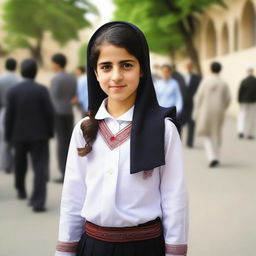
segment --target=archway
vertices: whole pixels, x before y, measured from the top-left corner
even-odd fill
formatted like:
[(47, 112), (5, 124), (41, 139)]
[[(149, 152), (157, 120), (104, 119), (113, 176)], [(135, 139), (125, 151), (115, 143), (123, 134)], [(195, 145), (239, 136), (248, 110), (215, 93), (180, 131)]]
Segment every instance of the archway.
[(252, 2), (251, 1), (247, 1), (244, 7), (242, 12), (241, 23), (240, 28), (241, 26), (240, 32), (241, 30), (241, 48), (244, 49), (250, 47), (252, 47), (255, 43), (255, 15), (254, 6)]
[(221, 52), (223, 55), (229, 53), (229, 36), (228, 27), (226, 23), (225, 23), (222, 28), (221, 35)]
[(206, 57), (209, 58), (215, 57), (217, 53), (217, 48), (216, 31), (212, 20), (210, 20), (207, 25), (206, 28), (205, 43), (206, 41)]
[(236, 19), (234, 26), (234, 51), (238, 51), (239, 47), (239, 32), (238, 23)]

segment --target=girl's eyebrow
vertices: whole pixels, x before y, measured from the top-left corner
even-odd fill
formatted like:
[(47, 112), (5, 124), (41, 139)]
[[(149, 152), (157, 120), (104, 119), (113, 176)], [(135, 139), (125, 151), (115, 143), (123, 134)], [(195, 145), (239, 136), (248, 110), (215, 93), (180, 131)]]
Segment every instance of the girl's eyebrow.
[[(130, 62), (135, 62), (135, 60), (127, 59), (128, 60), (123, 60), (118, 63), (122, 63), (120, 64)], [(109, 61), (105, 61), (107, 62), (102, 62), (97, 65), (108, 65), (113, 63)]]

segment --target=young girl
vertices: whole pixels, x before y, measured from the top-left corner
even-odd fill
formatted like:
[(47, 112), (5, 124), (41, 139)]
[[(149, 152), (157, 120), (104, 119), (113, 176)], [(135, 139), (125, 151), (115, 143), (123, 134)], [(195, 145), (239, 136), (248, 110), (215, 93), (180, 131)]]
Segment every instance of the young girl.
[(88, 82), (90, 115), (78, 123), (74, 129), (70, 145), (66, 168), (66, 172), (62, 197), (59, 235), (59, 239), (55, 256), (147, 256), (186, 255), (187, 249), (188, 218), (187, 209), (187, 197), (184, 179), (181, 142), (175, 125), (171, 120), (175, 120), (175, 109), (162, 108), (158, 105), (150, 73), (149, 52), (146, 40), (141, 31), (133, 25), (125, 22), (110, 22), (99, 28), (92, 37), (89, 43), (87, 56), (88, 66)]

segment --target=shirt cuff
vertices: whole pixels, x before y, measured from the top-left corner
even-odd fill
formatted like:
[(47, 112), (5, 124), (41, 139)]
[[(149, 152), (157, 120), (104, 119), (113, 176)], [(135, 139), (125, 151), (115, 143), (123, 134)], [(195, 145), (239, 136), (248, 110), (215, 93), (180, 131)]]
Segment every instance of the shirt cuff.
[(169, 254), (165, 254), (165, 256), (184, 256), (182, 255), (177, 255)]
[(184, 255), (179, 255), (169, 254), (165, 254), (165, 256), (182, 256)]
[(187, 244), (180, 244), (176, 245), (170, 244), (165, 244), (165, 248), (166, 256), (186, 256), (187, 254)]
[(62, 252), (56, 251), (54, 255), (55, 256), (76, 256), (76, 253)]
[(66, 242), (58, 241), (56, 247), (56, 249), (55, 256), (75, 256), (76, 254), (77, 249), (78, 245), (78, 241), (70, 242)]

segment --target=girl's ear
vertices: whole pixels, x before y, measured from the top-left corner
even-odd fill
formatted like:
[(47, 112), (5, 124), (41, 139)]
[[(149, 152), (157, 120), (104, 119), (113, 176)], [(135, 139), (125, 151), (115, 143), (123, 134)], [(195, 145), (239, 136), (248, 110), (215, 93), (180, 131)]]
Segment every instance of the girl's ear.
[(140, 73), (140, 77), (144, 77), (142, 76), (144, 75), (141, 69)]

